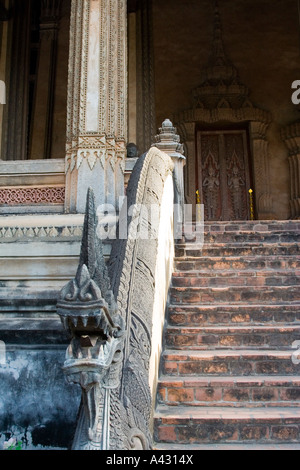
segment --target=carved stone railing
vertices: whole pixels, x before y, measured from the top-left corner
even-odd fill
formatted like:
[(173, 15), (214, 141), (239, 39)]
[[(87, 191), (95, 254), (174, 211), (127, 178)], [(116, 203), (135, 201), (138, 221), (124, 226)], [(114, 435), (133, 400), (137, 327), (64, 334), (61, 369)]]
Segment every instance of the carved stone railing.
[(152, 416), (156, 387), (165, 309), (169, 284), (173, 267), (174, 249), (173, 226), (173, 164), (170, 156), (153, 147), (148, 153), (140, 157), (133, 171), (127, 190), (127, 199), (120, 214), (116, 240), (113, 244), (108, 267), (104, 261), (101, 241), (97, 235), (96, 211), (92, 190), (88, 192), (87, 204), (80, 260), (76, 278), (62, 290), (58, 304), (58, 313), (71, 336), (71, 343), (68, 349), (64, 369), (69, 381), (80, 384), (82, 391), (82, 403), (72, 449), (77, 450), (119, 450), (152, 449)]

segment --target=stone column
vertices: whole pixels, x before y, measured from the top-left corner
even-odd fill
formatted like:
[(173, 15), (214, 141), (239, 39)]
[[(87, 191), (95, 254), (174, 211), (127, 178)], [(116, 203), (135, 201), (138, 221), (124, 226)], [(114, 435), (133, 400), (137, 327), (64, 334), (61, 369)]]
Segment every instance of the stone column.
[(50, 158), (51, 152), (54, 95), (58, 32), (62, 0), (42, 0), (41, 5), (39, 62), (37, 77), (37, 83), (33, 124), (30, 157), (32, 159)]
[(84, 212), (87, 187), (93, 188), (96, 204), (111, 204), (118, 209), (119, 197), (124, 195), (124, 179), (127, 131), (127, 21), (126, 0), (72, 0), (71, 13), (67, 123), (66, 184), (66, 212)]
[(289, 160), (290, 174), (290, 201), (291, 219), (300, 219), (300, 120), (294, 123), (281, 130), (281, 135), (288, 149), (289, 153), (288, 162)]

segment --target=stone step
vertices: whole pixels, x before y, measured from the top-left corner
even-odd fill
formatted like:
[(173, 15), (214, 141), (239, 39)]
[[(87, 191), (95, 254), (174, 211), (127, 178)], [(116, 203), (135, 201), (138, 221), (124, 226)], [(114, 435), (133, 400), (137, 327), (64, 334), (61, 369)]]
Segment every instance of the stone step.
[(180, 448), (211, 449), (217, 446), (224, 449), (241, 448), (278, 448), (287, 446), (300, 448), (300, 369), (298, 347), (300, 340), (300, 292), (299, 288), (300, 270), (300, 221), (255, 221), (251, 222), (218, 222), (204, 223), (204, 246), (199, 243), (199, 232), (195, 239), (176, 245), (175, 269), (169, 294), (168, 321), (164, 338), (165, 349), (161, 359), (161, 374), (158, 382), (157, 405), (154, 423), (154, 438), (158, 449), (166, 446)]
[(179, 272), (173, 273), (172, 282), (172, 287), (211, 287), (234, 286), (249, 286), (253, 287), (262, 286), (292, 286), (300, 284), (300, 268), (298, 271), (274, 270), (270, 271), (264, 270), (258, 270), (244, 271), (234, 270), (222, 272), (217, 271), (209, 272), (197, 271), (199, 272)]
[[(203, 237), (204, 245), (209, 245), (217, 243), (261, 243), (300, 243), (300, 232), (295, 230), (293, 231), (283, 231), (275, 232), (271, 231), (267, 232), (253, 232), (249, 231), (239, 232), (240, 231), (234, 232), (206, 232)], [(187, 242), (186, 245), (187, 247), (193, 244), (193, 242)]]
[[(251, 231), (256, 233), (268, 231), (274, 232), (281, 231), (286, 231), (284, 232), (293, 231), (300, 231), (300, 224), (299, 220), (284, 220), (280, 221), (276, 220), (272, 221), (270, 220), (260, 221), (254, 220), (256, 221), (220, 221), (216, 222), (212, 221), (204, 221), (204, 231), (207, 232), (217, 233), (222, 232), (247, 232)], [(199, 224), (194, 223), (192, 224), (187, 224), (187, 226), (192, 227), (194, 231), (196, 226), (199, 232)], [(203, 229), (201, 226), (201, 230)]]
[(187, 351), (175, 350), (165, 350), (162, 355), (162, 374), (173, 376), (216, 376), (220, 377), (227, 376), (287, 375), (297, 375), (300, 371), (300, 364), (293, 363), (293, 358), (296, 353), (295, 350), (282, 351), (274, 350), (246, 350), (191, 350)]
[(185, 405), (186, 406), (225, 406), (232, 407), (293, 406), (300, 406), (300, 376), (279, 376), (275, 377), (271, 376), (241, 377), (194, 377), (190, 378), (184, 377), (173, 377), (163, 376), (159, 378), (157, 393), (157, 399), (159, 404), (171, 406)]
[(278, 304), (279, 302), (300, 301), (300, 290), (298, 285), (292, 286), (273, 286), (255, 287), (255, 289), (247, 286), (234, 287), (212, 287), (208, 288), (202, 287), (170, 287), (170, 302), (172, 305), (177, 304), (188, 304), (192, 305), (199, 304), (204, 305), (214, 303), (233, 303), (242, 302), (267, 304), (272, 303)]
[(209, 222), (205, 221), (204, 224), (195, 223), (191, 224), (187, 223), (184, 226), (184, 232), (186, 235), (185, 240), (179, 242), (180, 244), (187, 243), (191, 243), (202, 234), (205, 236), (223, 236), (240, 234), (243, 235), (254, 234), (258, 236), (262, 235), (277, 234), (288, 234), (295, 235), (300, 233), (300, 225), (299, 221), (294, 221), (251, 221), (229, 222)]
[(281, 325), (300, 324), (300, 303), (294, 303), (290, 302), (283, 305), (239, 304), (234, 305), (230, 304), (218, 305), (202, 305), (198, 306), (184, 305), (169, 305), (168, 310), (168, 321), (170, 326), (192, 326), (231, 325), (252, 325)]
[(300, 325), (290, 326), (274, 326), (263, 326), (214, 326), (206, 327), (168, 326), (165, 333), (165, 343), (167, 348), (174, 349), (194, 350), (199, 349), (205, 350), (223, 348), (234, 349), (263, 349), (288, 350), (293, 349), (292, 346), (295, 341), (300, 341)]
[(156, 411), (154, 422), (154, 438), (155, 442), (175, 444), (179, 446), (185, 444), (239, 443), (272, 444), (299, 444), (300, 432), (300, 407), (294, 407), (288, 408), (284, 407), (238, 408), (233, 409), (226, 407), (192, 407), (182, 406), (170, 407), (159, 405)]
[(277, 230), (272, 230), (265, 227), (257, 231), (252, 229), (252, 227), (246, 227), (242, 230), (238, 229), (234, 224), (232, 226), (224, 227), (217, 231), (216, 226), (210, 226), (212, 227), (205, 226), (202, 231), (193, 227), (193, 229), (186, 232), (184, 241), (178, 241), (178, 246), (187, 245), (192, 245), (203, 240), (205, 244), (216, 243), (226, 243), (230, 242), (235, 243), (255, 242), (274, 243), (296, 243), (300, 241), (300, 230), (292, 226), (292, 229), (284, 230), (281, 228), (277, 228)]
[(231, 270), (240, 272), (244, 270), (252, 272), (252, 271), (267, 270), (293, 270), (295, 271), (300, 269), (300, 257), (291, 256), (269, 255), (268, 257), (260, 256), (252, 257), (254, 256), (236, 256), (226, 257), (222, 256), (208, 257), (205, 256), (176, 259), (175, 268), (175, 273), (180, 272), (188, 272), (192, 274), (197, 274), (198, 272), (209, 273), (215, 273), (231, 271)]
[(211, 257), (221, 256), (225, 257), (232, 256), (284, 256), (282, 255), (296, 256), (300, 254), (300, 247), (299, 243), (267, 243), (269, 244), (263, 243), (237, 243), (233, 244), (227, 243), (217, 243), (206, 245), (202, 247), (198, 244), (183, 245), (182, 247), (176, 246), (175, 253), (176, 259), (188, 258)]

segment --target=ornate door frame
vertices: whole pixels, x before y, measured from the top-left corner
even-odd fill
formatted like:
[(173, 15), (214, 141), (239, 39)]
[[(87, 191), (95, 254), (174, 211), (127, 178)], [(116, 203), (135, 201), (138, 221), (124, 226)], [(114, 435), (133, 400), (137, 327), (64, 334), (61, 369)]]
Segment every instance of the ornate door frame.
[(195, 171), (196, 149), (196, 133), (199, 126), (215, 125), (221, 127), (225, 124), (236, 125), (243, 125), (248, 126), (249, 132), (249, 142), (252, 156), (253, 166), (253, 184), (255, 188), (254, 198), (255, 202), (257, 220), (274, 219), (272, 198), (270, 185), (269, 168), (269, 158), (268, 143), (266, 135), (269, 126), (271, 122), (271, 116), (269, 112), (254, 107), (248, 99), (241, 108), (235, 109), (231, 107), (228, 103), (221, 102), (218, 106), (213, 109), (200, 108), (195, 107), (179, 114), (173, 118), (185, 148), (185, 155), (187, 159), (185, 174), (186, 202), (192, 204), (196, 203), (196, 195), (197, 185)]
[(247, 131), (244, 129), (230, 129), (206, 130), (198, 129), (196, 145), (197, 145), (195, 166), (196, 172), (196, 184), (198, 181), (198, 185), (201, 201), (204, 203), (205, 215), (206, 220), (250, 220), (250, 211), (248, 190), (253, 187), (251, 179), (251, 165), (248, 144)]

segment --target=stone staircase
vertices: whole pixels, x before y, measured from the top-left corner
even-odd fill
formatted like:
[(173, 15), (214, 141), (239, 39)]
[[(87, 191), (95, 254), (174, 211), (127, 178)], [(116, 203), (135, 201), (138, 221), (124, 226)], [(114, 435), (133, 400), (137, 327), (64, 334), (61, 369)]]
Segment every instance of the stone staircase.
[(164, 335), (164, 350), (162, 356), (154, 424), (155, 449), (300, 449), (300, 367), (297, 363), (297, 351), (300, 347), (300, 291), (299, 287), (300, 271), (300, 222), (295, 221), (249, 222), (238, 223), (220, 222), (205, 224), (205, 243), (202, 249), (195, 243), (178, 244), (176, 248), (176, 263), (169, 295), (168, 321)]

